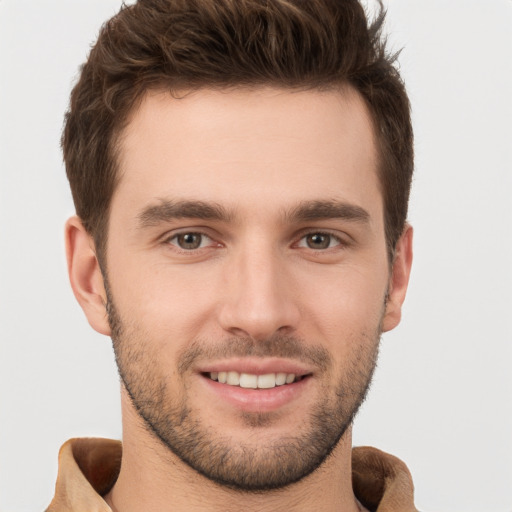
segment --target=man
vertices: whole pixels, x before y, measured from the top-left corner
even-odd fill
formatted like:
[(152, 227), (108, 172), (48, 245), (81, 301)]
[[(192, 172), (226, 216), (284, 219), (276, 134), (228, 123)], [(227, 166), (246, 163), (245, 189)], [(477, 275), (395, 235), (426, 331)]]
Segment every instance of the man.
[(357, 0), (303, 2), (298, 0), (141, 0), (113, 17), (103, 28), (72, 93), (63, 138), (64, 157), (77, 213), (66, 225), (68, 268), (72, 288), (92, 327), (112, 339), (122, 385), (123, 443), (101, 439), (73, 439), (62, 447), (56, 493), (47, 511), (88, 510), (127, 512), (138, 510), (179, 511), (346, 510), (415, 511), (411, 478), (403, 462), (373, 448), (351, 449), (351, 423), (367, 392), (376, 363), (380, 334), (398, 325), (412, 262), (412, 230), (405, 221), (413, 163), (409, 105), (402, 83), (379, 38), (383, 15), (370, 27)]

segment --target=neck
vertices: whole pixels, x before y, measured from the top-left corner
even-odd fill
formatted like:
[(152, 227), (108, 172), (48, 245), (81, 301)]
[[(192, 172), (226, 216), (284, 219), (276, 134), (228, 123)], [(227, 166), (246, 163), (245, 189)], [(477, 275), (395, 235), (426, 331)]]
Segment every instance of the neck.
[(351, 431), (347, 431), (327, 460), (313, 473), (299, 482), (282, 489), (255, 493), (236, 491), (217, 484), (199, 474), (182, 461), (148, 431), (127, 398), (123, 396), (123, 455), (121, 469), (117, 482), (105, 499), (114, 512), (133, 512), (141, 510), (157, 510), (161, 512), (227, 512), (243, 510), (247, 512), (262, 512), (280, 510), (299, 512), (318, 509), (320, 504), (323, 512), (355, 512), (359, 510), (352, 488), (351, 461)]

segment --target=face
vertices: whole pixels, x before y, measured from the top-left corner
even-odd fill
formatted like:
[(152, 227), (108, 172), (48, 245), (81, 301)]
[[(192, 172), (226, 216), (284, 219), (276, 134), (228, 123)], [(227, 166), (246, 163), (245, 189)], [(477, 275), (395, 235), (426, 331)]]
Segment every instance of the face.
[(112, 199), (106, 259), (110, 327), (120, 374), (132, 405), (148, 429), (164, 446), (200, 473), (221, 484), (244, 490), (259, 490), (285, 486), (308, 475), (324, 461), (346, 431), (366, 393), (376, 361), (380, 333), (397, 324), (396, 304), (402, 301), (402, 279), (394, 283), (385, 243), (382, 199), (377, 176), (377, 156), (371, 122), (363, 101), (350, 88), (340, 92), (295, 92), (272, 89), (195, 92), (177, 100), (164, 93), (150, 93), (132, 117), (121, 139), (119, 184)]

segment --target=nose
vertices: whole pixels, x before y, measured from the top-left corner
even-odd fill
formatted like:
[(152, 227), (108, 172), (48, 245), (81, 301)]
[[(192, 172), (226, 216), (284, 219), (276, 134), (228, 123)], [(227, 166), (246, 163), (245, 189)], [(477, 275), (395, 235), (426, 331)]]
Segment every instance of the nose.
[(289, 334), (297, 328), (300, 316), (297, 295), (294, 291), (294, 285), (290, 270), (287, 266), (285, 256), (278, 254), (270, 248), (265, 249), (261, 247), (257, 249), (241, 251), (230, 260), (225, 269), (223, 290), (219, 314), (219, 321), (222, 328), (234, 335), (248, 337), (258, 340), (267, 339), (276, 333)]

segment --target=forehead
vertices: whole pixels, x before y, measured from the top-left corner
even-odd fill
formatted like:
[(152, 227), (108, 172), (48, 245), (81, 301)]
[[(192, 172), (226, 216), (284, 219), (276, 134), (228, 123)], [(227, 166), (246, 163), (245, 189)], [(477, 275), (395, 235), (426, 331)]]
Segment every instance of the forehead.
[(343, 90), (324, 92), (316, 90), (296, 91), (270, 88), (223, 90), (201, 90), (188, 93), (178, 99), (165, 92), (151, 92), (146, 95), (140, 106), (132, 115), (121, 137), (119, 157), (120, 180), (112, 202), (112, 212), (121, 201), (124, 209), (139, 208), (161, 198), (195, 199), (226, 204), (230, 209), (288, 207), (305, 200), (334, 199), (346, 200), (380, 212), (382, 207), (377, 176), (377, 158), (372, 121), (365, 103), (354, 90), (346, 86)]

